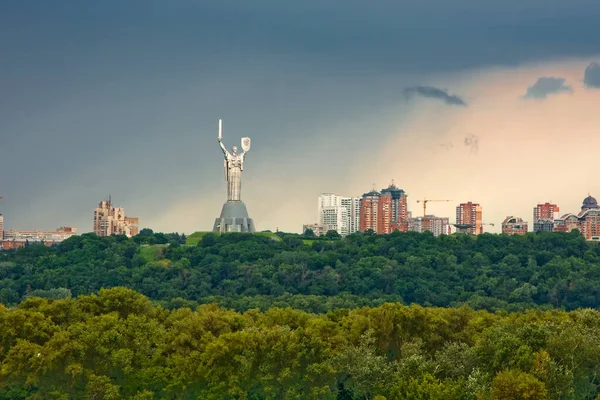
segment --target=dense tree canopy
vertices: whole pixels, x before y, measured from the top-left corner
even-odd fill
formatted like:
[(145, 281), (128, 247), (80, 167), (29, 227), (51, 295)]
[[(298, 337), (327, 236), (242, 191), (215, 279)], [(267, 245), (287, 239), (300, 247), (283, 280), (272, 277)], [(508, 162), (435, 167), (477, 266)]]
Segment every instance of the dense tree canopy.
[(127, 288), (102, 289), (99, 294), (58, 300), (29, 298), (14, 308), (0, 308), (0, 399), (185, 399), (437, 399), (453, 400), (548, 399), (594, 399), (600, 391), (600, 313), (594, 310), (562, 311), (530, 311), (526, 313), (492, 313), (466, 308), (427, 308), (389, 304), (375, 308), (343, 309), (324, 314), (311, 314), (291, 309), (272, 308), (264, 312), (253, 310), (240, 313), (211, 305), (202, 305), (194, 311), (188, 308), (166, 310)]
[(29, 296), (56, 298), (94, 293), (104, 287), (127, 286), (170, 308), (214, 302), (238, 310), (289, 306), (311, 312), (325, 312), (339, 308), (381, 305), (386, 302), (446, 307), (467, 304), (474, 309), (513, 310), (561, 308), (568, 310), (600, 306), (600, 246), (586, 242), (579, 233), (551, 233), (511, 236), (486, 234), (478, 236), (456, 235), (434, 238), (431, 234), (395, 233), (390, 235), (354, 234), (343, 239), (331, 237), (317, 238), (286, 234), (271, 237), (246, 234), (204, 235), (197, 246), (181, 245), (183, 237), (146, 231), (132, 239), (120, 236), (102, 238), (89, 234), (70, 238), (55, 248), (34, 246), (0, 254), (0, 303), (13, 306)]
[(203, 235), (196, 246), (185, 245), (185, 236), (144, 231), (131, 240), (123, 236), (101, 238), (91, 234), (70, 238), (56, 247), (32, 246), (0, 254), (0, 319), (0, 398), (5, 399), (314, 399), (349, 400), (420, 399), (502, 400), (507, 399), (596, 399), (600, 392), (600, 313), (594, 309), (600, 304), (600, 246), (585, 241), (579, 233), (550, 233), (521, 236), (485, 235), (476, 236), (458, 235), (435, 237), (429, 234), (399, 233), (383, 236), (366, 233), (341, 238), (335, 235), (249, 234)]

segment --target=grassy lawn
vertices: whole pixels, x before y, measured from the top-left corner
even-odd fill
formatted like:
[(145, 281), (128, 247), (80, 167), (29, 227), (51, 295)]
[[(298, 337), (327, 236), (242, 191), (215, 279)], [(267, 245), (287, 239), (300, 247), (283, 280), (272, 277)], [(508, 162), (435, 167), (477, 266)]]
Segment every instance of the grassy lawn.
[(261, 236), (268, 237), (272, 239), (277, 241), (281, 241), (281, 238), (274, 233), (272, 232), (257, 232), (254, 234)]
[(337, 240), (332, 240), (314, 239), (302, 239), (303, 244), (306, 245), (310, 246), (316, 241), (322, 242), (325, 243), (333, 243)]
[(162, 259), (163, 251), (166, 247), (166, 245), (149, 245), (145, 246), (139, 248), (139, 253), (142, 258), (148, 262), (152, 261), (156, 261)]
[[(186, 240), (186, 245), (197, 245), (208, 232), (196, 232), (186, 237), (188, 238)], [(272, 239), (277, 241), (281, 241), (281, 238), (274, 233), (270, 232), (257, 232), (254, 234), (261, 236), (268, 237)]]
[(194, 232), (194, 233), (188, 236), (187, 235), (186, 244), (189, 245), (196, 245), (201, 241), (203, 236), (210, 232)]

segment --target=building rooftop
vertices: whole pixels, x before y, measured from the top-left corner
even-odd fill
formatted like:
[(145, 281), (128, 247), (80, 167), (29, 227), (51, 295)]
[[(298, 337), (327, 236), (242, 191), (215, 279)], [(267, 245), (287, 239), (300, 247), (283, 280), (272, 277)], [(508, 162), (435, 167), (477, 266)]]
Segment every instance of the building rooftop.
[(504, 219), (503, 224), (522, 224), (526, 223), (522, 218), (515, 216), (509, 216)]
[(582, 210), (587, 209), (596, 209), (600, 208), (597, 201), (594, 197), (590, 196), (588, 196), (583, 200), (582, 209)]
[(387, 193), (385, 192), (394, 193), (405, 194), (405, 192), (403, 189), (399, 188), (393, 182), (386, 188), (381, 190), (382, 193)]
[(371, 191), (363, 194), (363, 197), (371, 197), (375, 196), (376, 197), (380, 197), (381, 195), (380, 193), (374, 190)]

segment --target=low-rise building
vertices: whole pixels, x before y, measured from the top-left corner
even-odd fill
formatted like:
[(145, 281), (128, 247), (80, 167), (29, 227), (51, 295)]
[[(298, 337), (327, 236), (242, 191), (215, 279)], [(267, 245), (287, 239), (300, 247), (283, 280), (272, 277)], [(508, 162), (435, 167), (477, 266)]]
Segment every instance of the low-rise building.
[(70, 227), (61, 227), (54, 231), (30, 230), (11, 230), (4, 232), (4, 237), (2, 241), (2, 248), (6, 250), (23, 247), (29, 244), (43, 244), (47, 246), (53, 246), (77, 234), (77, 229)]
[(310, 230), (317, 236), (325, 235), (328, 231), (327, 227), (321, 224), (317, 223), (312, 223), (314, 224), (304, 224), (303, 226), (302, 233), (307, 232), (305, 231)]
[(538, 219), (534, 224), (533, 228), (534, 232), (553, 232), (555, 223), (554, 219)]
[(578, 214), (569, 213), (564, 215), (559, 219), (554, 222), (554, 231), (563, 232), (568, 232), (577, 229), (582, 233), (586, 240), (600, 241), (600, 207), (596, 199), (593, 196), (589, 196), (584, 199), (581, 210)]
[(427, 231), (432, 232), (434, 236), (438, 236), (449, 232), (449, 218), (445, 217), (438, 217), (434, 215), (428, 215), (424, 219), (423, 217), (409, 218), (408, 221), (408, 231), (421, 232)]
[(508, 216), (502, 223), (502, 233), (510, 235), (525, 235), (528, 230), (528, 224), (522, 218), (513, 216)]

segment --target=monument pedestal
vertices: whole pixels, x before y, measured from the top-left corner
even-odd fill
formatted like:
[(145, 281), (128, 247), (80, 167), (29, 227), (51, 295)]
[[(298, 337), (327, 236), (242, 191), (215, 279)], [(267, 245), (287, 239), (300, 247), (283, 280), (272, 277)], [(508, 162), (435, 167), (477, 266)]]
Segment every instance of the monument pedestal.
[(227, 201), (223, 206), (220, 217), (215, 220), (213, 232), (223, 233), (230, 232), (237, 232), (254, 233), (255, 229), (253, 221), (249, 216), (246, 206), (242, 201)]

